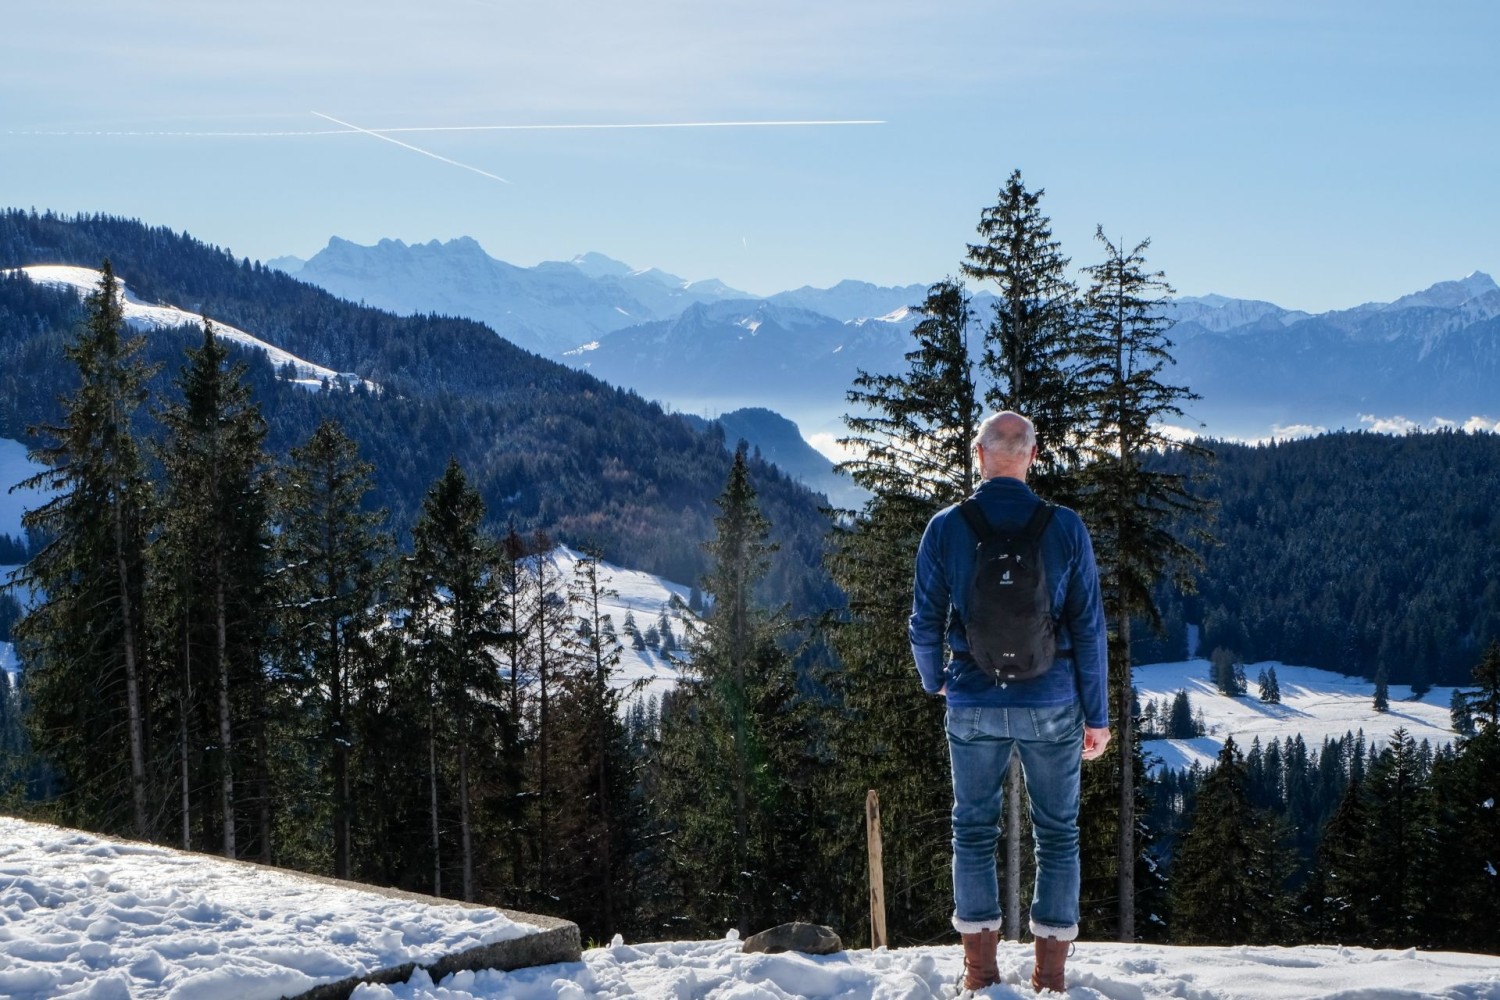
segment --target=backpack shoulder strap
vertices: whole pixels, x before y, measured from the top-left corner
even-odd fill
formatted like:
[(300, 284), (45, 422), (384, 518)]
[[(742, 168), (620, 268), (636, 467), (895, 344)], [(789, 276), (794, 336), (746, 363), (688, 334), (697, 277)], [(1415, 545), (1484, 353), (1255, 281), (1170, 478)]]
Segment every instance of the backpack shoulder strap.
[(1039, 541), (1050, 524), (1056, 508), (1055, 504), (1043, 500), (1035, 509), (1023, 530), (1023, 536), (1029, 541), (1034, 543)]
[(981, 542), (986, 540), (995, 534), (995, 530), (990, 524), (977, 500), (971, 497), (964, 500), (959, 506), (959, 511), (972, 530)]

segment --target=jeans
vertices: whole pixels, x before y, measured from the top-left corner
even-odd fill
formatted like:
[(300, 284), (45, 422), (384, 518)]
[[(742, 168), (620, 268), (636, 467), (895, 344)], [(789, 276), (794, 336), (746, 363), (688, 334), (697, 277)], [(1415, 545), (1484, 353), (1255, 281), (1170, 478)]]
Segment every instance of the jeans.
[(1083, 726), (1082, 707), (1077, 702), (1066, 706), (1030, 707), (967, 706), (949, 707), (946, 723), (954, 792), (952, 819), (953, 840), (954, 926), (964, 934), (985, 927), (999, 929), (1001, 915), (996, 855), (1005, 777), (1013, 749), (1018, 751), (1029, 798), (1035, 847), (1036, 885), (1030, 914), (1032, 931), (1070, 941), (1078, 935), (1080, 879), (1078, 820)]

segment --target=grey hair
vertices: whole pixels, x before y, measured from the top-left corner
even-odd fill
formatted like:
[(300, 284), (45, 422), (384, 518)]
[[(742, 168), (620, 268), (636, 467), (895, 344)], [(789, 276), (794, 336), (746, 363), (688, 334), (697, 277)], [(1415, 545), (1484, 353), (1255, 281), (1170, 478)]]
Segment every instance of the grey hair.
[(988, 451), (1016, 458), (1027, 456), (1036, 443), (1035, 427), (1030, 419), (1013, 411), (1001, 411), (985, 419), (979, 426), (973, 443), (976, 447), (982, 444)]

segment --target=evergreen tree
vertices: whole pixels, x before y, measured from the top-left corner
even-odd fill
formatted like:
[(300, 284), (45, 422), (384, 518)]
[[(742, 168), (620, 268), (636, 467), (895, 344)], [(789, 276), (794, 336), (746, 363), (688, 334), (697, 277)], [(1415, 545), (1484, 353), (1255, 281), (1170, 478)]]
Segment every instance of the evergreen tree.
[(1273, 665), (1262, 670), (1258, 682), (1260, 702), (1270, 704), (1280, 704), (1281, 700), (1279, 685)]
[(568, 740), (567, 732), (556, 722), (554, 704), (564, 679), (574, 671), (573, 650), (569, 648), (569, 625), (572, 615), (567, 597), (568, 584), (553, 558), (551, 539), (538, 531), (530, 542), (531, 555), (526, 560), (529, 599), (527, 633), (528, 672), (535, 682), (531, 727), (534, 764), (533, 768), (536, 809), (533, 818), (533, 853), (537, 860), (535, 892), (547, 894), (554, 879), (554, 859), (563, 853), (551, 828), (557, 812), (556, 762), (554, 758), (557, 747)]
[(1172, 922), (1174, 943), (1235, 945), (1266, 942), (1277, 935), (1283, 913), (1282, 888), (1274, 875), (1281, 866), (1274, 862), (1274, 828), (1250, 804), (1244, 760), (1231, 738), (1227, 739), (1215, 766), (1204, 779), (1196, 797), (1191, 824), (1181, 842), (1171, 873)]
[(1091, 282), (1084, 296), (1076, 353), (1083, 366), (1078, 375), (1091, 392), (1094, 423), (1087, 440), (1091, 459), (1086, 474), (1085, 512), (1098, 555), (1105, 614), (1111, 625), (1110, 688), (1118, 734), (1104, 763), (1118, 778), (1116, 863), (1118, 875), (1118, 934), (1122, 941), (1134, 940), (1136, 897), (1134, 875), (1141, 858), (1136, 787), (1140, 764), (1133, 724), (1132, 619), (1143, 618), (1160, 633), (1164, 623), (1155, 595), (1160, 582), (1169, 581), (1182, 593), (1193, 592), (1192, 572), (1202, 564), (1190, 542), (1204, 533), (1177, 530), (1205, 511), (1206, 503), (1192, 492), (1188, 476), (1149, 465), (1146, 454), (1176, 448), (1197, 459), (1211, 454), (1200, 446), (1173, 443), (1160, 428), (1164, 418), (1181, 416), (1180, 402), (1198, 398), (1186, 389), (1163, 381), (1163, 371), (1172, 361), (1164, 303), (1172, 291), (1161, 272), (1148, 272), (1145, 261), (1146, 240), (1128, 251), (1108, 240), (1099, 226), (1095, 237), (1103, 245), (1105, 260), (1084, 270)]
[(862, 487), (879, 496), (900, 495), (921, 498), (940, 506), (966, 497), (976, 486), (971, 447), (980, 417), (970, 359), (969, 332), (972, 317), (969, 296), (963, 285), (950, 279), (931, 286), (919, 309), (923, 318), (911, 331), (917, 346), (905, 354), (909, 369), (899, 374), (859, 373), (847, 397), (856, 410), (844, 418), (851, 434), (839, 441), (857, 456), (838, 466)]
[(432, 838), (433, 894), (442, 895), (442, 777), (438, 760), (454, 762), (451, 795), (457, 800), (462, 899), (473, 900), (476, 894), (474, 829), (476, 789), (484, 788), (483, 774), (493, 766), (492, 753), (502, 721), (503, 693), (494, 645), (502, 641), (492, 569), (496, 562), (492, 541), (480, 531), (485, 505), (456, 461), (452, 461), (424, 500), (422, 516), (413, 528), (413, 551), (404, 582), (408, 648), (427, 725), (430, 819)]
[(1415, 743), (1403, 727), (1397, 729), (1372, 763), (1365, 782), (1369, 800), (1368, 833), (1364, 861), (1368, 872), (1379, 872), (1379, 880), (1368, 903), (1369, 944), (1379, 947), (1412, 947), (1424, 942), (1418, 923), (1427, 909), (1423, 881), (1430, 859), (1427, 792), (1424, 774), (1420, 770)]
[(81, 383), (64, 402), (60, 424), (33, 430), (53, 440), (29, 455), (47, 468), (18, 485), (51, 494), (46, 503), (22, 516), (25, 529), (51, 539), (21, 571), (18, 583), (46, 596), (14, 627), (21, 660), (27, 665), (32, 746), (55, 766), (68, 792), (59, 806), (59, 819), (89, 827), (149, 839), (157, 833), (149, 777), (156, 764), (148, 738), (157, 683), (146, 653), (143, 631), (146, 540), (152, 525), (154, 501), (132, 425), (152, 372), (139, 361), (142, 338), (126, 339), (119, 286), (106, 259), (98, 288), (87, 300), (87, 323), (65, 347), (65, 356), (76, 368)]
[(1036, 428), (1038, 456), (1030, 477), (1037, 492), (1057, 502), (1068, 502), (1078, 494), (1074, 475), (1083, 457), (1080, 449), (1091, 427), (1090, 395), (1081, 378), (1075, 354), (1077, 346), (1076, 286), (1067, 276), (1069, 264), (1051, 230), (1051, 221), (1039, 208), (1044, 191), (1028, 192), (1017, 169), (998, 194), (996, 204), (983, 210), (977, 230), (981, 242), (969, 244), (962, 273), (976, 280), (992, 282), (996, 287), (994, 314), (986, 334), (981, 366), (993, 381), (985, 394), (985, 403), (994, 410), (1013, 410), (1029, 416)]
[(571, 638), (573, 668), (563, 679), (559, 713), (562, 731), (572, 736), (559, 746), (559, 815), (551, 833), (569, 847), (574, 864), (563, 874), (566, 909), (588, 934), (602, 939), (612, 936), (625, 919), (630, 893), (630, 868), (628, 860), (639, 821), (629, 795), (633, 766), (628, 751), (627, 723), (622, 711), (627, 693), (616, 684), (622, 651), (604, 602), (618, 595), (603, 574), (598, 553), (586, 553), (575, 562), (567, 599), (584, 626)]
[[(153, 550), (164, 597), (163, 625), (172, 637), (179, 719), (180, 821), (184, 845), (190, 842), (193, 743), (213, 747), (200, 761), (217, 792), (204, 825), (219, 832), (218, 847), (227, 858), (239, 854), (237, 793), (256, 802), (254, 827), (263, 860), (269, 860), (270, 838), (264, 731), (266, 682), (262, 662), (270, 619), (268, 506), (263, 479), (266, 425), (244, 379), (244, 365), (228, 366), (228, 353), (205, 320), (201, 347), (190, 352), (177, 384), (182, 399), (160, 415), (167, 435), (161, 449), (165, 477), (163, 530)], [(194, 722), (195, 699), (207, 695), (207, 727)]]
[(821, 779), (809, 756), (816, 743), (806, 702), (797, 696), (793, 661), (776, 643), (785, 626), (752, 603), (753, 586), (767, 568), (770, 552), (769, 525), (759, 509), (742, 449), (736, 455), (720, 502), (715, 535), (708, 545), (712, 565), (703, 587), (713, 598), (708, 616), (686, 641), (692, 667), (669, 706), (663, 706), (660, 809), (675, 822), (675, 867), (680, 886), (693, 885), (699, 918), (709, 925), (728, 920), (743, 931), (796, 903), (788, 896), (812, 877), (796, 845), (820, 839), (809, 793)]
[[(835, 757), (843, 762), (834, 796), (840, 816), (862, 816), (868, 789), (875, 788), (881, 800), (885, 869), (892, 892), (886, 901), (892, 932), (925, 941), (946, 926), (951, 903), (948, 858), (930, 846), (947, 840), (951, 787), (929, 780), (930, 761), (947, 757), (940, 700), (923, 698), (917, 689), (906, 632), (912, 605), (912, 565), (924, 525), (937, 510), (972, 493), (977, 483), (971, 447), (980, 416), (968, 342), (972, 319), (966, 290), (951, 280), (932, 285), (921, 308), (923, 319), (911, 332), (916, 344), (906, 355), (907, 371), (893, 375), (860, 375), (848, 397), (858, 410), (844, 419), (851, 433), (844, 441), (860, 458), (841, 467), (873, 495), (859, 515), (840, 532), (827, 564), (848, 600), (848, 614), (830, 636), (844, 667), (833, 681), (844, 712), (835, 730)], [(836, 863), (853, 913), (866, 891), (862, 867)], [(864, 838), (862, 825), (848, 822), (844, 840), (833, 849), (837, 858), (860, 857)]]
[(1431, 775), (1432, 827), (1431, 861), (1427, 874), (1427, 944), (1445, 949), (1462, 948), (1493, 954), (1500, 946), (1500, 861), (1495, 846), (1500, 843), (1500, 708), (1500, 644), (1491, 643), (1472, 673), (1479, 689), (1468, 699), (1480, 725), (1460, 740), (1457, 756), (1436, 761)]
[(1373, 707), (1376, 712), (1384, 713), (1389, 711), (1388, 672), (1383, 665), (1376, 671)]
[(374, 635), (381, 623), (378, 605), (391, 565), (392, 542), (382, 529), (386, 512), (366, 510), (366, 499), (373, 487), (371, 465), (360, 459), (356, 445), (335, 421), (325, 421), (303, 445), (293, 448), (279, 485), (276, 552), (279, 568), (279, 658), (282, 679), (296, 703), (285, 714), (307, 716), (316, 771), (306, 779), (328, 803), (333, 875), (346, 879), (354, 877), (355, 789), (364, 783), (355, 772), (363, 762), (365, 744), (384, 738), (382, 732), (362, 726), (383, 683)]
[(1167, 737), (1171, 739), (1190, 739), (1199, 735), (1194, 719), (1190, 698), (1184, 688), (1175, 694), (1169, 711), (1167, 727)]

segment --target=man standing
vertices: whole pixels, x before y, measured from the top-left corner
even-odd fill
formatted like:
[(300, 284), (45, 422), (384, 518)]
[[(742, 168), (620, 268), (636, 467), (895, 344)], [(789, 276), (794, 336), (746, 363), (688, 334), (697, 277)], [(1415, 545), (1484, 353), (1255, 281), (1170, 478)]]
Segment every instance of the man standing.
[[(976, 990), (1000, 981), (996, 954), (1001, 918), (996, 858), (1004, 780), (1013, 750), (1019, 754), (1030, 802), (1035, 844), (1036, 882), (1029, 923), (1037, 942), (1032, 988), (1063, 991), (1066, 954), (1078, 934), (1080, 879), (1079, 838), (1080, 762), (1102, 756), (1110, 739), (1107, 688), (1107, 645), (1098, 574), (1089, 533), (1075, 512), (1059, 506), (1033, 520), (1043, 503), (1024, 481), (1037, 452), (1034, 426), (1029, 419), (1007, 410), (983, 421), (973, 444), (983, 481), (973, 498), (986, 524), (996, 531), (1018, 537), (1031, 525), (1042, 525), (1037, 552), (1054, 628), (1050, 668), (1028, 679), (1010, 680), (985, 656), (987, 667), (977, 662), (969, 632), (982, 592), (971, 593), (980, 539), (971, 521), (977, 512), (952, 505), (935, 515), (927, 526), (918, 551), (909, 638), (924, 691), (947, 698), (946, 724), (953, 782), (952, 842), (955, 907), (952, 922), (964, 940), (964, 989)], [(944, 665), (944, 640), (953, 654)]]

